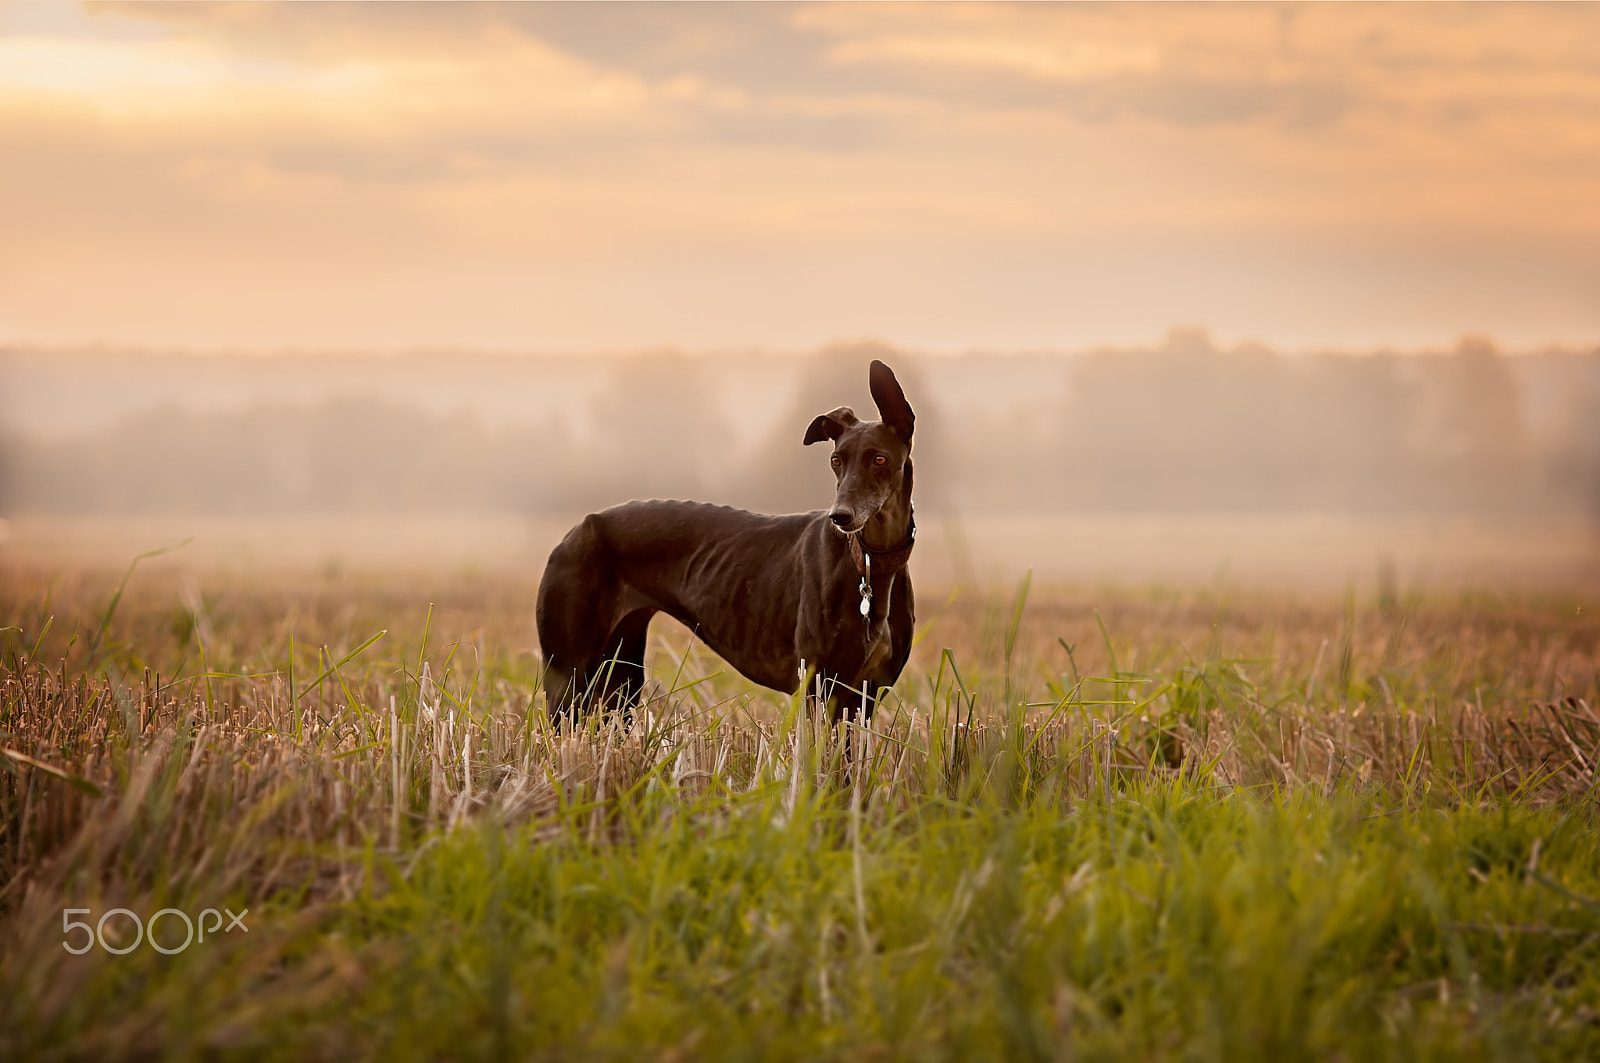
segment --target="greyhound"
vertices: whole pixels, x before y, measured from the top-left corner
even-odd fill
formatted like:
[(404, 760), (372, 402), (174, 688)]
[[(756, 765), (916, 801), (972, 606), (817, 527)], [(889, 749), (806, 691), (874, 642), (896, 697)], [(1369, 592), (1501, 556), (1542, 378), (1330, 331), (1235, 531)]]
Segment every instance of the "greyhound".
[(632, 501), (587, 516), (553, 549), (538, 590), (536, 620), (544, 660), (548, 709), (554, 718), (592, 704), (628, 712), (643, 691), (646, 632), (652, 616), (661, 611), (685, 624), (748, 680), (791, 694), (813, 673), (834, 718), (869, 718), (879, 689), (895, 683), (910, 653), (914, 623), (914, 595), (906, 566), (915, 541), (910, 455), (915, 415), (891, 369), (875, 359), (869, 369), (869, 386), (882, 421), (862, 421), (846, 406), (815, 417), (804, 434), (804, 445), (831, 439), (837, 490), (832, 510), (774, 516), (696, 502), (668, 500)]

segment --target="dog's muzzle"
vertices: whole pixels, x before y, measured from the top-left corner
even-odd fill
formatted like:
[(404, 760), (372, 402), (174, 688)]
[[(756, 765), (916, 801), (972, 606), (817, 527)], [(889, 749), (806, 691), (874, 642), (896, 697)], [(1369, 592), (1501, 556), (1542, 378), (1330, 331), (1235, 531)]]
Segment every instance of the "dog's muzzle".
[(859, 531), (865, 522), (860, 525), (852, 526), (854, 519), (854, 515), (851, 511), (840, 508), (836, 508), (829, 513), (829, 519), (838, 531), (845, 534), (852, 534)]

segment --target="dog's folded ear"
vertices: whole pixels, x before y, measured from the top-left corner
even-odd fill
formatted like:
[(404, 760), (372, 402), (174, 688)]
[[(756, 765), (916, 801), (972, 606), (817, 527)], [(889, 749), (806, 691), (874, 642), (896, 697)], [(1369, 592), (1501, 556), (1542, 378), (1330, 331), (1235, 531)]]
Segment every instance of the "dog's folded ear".
[(804, 444), (809, 445), (825, 439), (835, 440), (849, 428), (860, 422), (849, 406), (841, 406), (826, 414), (818, 415), (811, 423), (804, 438)]
[(879, 410), (882, 421), (887, 425), (906, 443), (910, 443), (914, 431), (915, 415), (891, 369), (880, 360), (872, 360), (869, 369), (869, 382), (871, 394)]

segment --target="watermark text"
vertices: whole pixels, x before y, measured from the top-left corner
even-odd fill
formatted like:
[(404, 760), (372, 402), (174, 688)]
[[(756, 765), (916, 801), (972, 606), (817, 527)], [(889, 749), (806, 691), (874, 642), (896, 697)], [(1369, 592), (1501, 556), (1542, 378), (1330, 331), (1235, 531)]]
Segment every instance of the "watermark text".
[[(248, 907), (236, 915), (229, 909), (205, 908), (193, 921), (187, 913), (175, 908), (162, 908), (145, 920), (128, 908), (114, 908), (104, 912), (94, 924), (73, 917), (94, 915), (91, 908), (63, 909), (63, 948), (70, 953), (80, 955), (88, 952), (96, 946), (113, 955), (123, 955), (132, 952), (145, 942), (157, 951), (169, 955), (179, 954), (197, 941), (203, 943), (208, 934), (229, 933), (235, 929), (250, 932), (244, 920)], [(156, 924), (163, 919), (180, 921), (184, 928), (183, 941), (175, 946), (164, 944), (156, 938)], [(128, 942), (123, 924), (131, 921), (132, 939)], [(80, 945), (74, 942), (75, 932), (81, 932)], [(115, 918), (119, 921), (111, 923), (111, 933), (107, 935), (107, 923)], [(228, 918), (227, 924), (222, 923), (224, 912)]]

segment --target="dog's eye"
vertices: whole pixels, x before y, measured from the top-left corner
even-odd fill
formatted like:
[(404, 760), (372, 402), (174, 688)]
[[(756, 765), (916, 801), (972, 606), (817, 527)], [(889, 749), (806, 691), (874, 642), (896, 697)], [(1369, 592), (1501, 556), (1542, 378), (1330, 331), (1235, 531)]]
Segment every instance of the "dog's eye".
[(879, 466), (883, 466), (887, 463), (887, 459), (885, 455), (877, 455), (874, 459), (874, 463)]
[(842, 463), (842, 458), (837, 454), (832, 455), (830, 459), (831, 465), (835, 468), (841, 467)]

